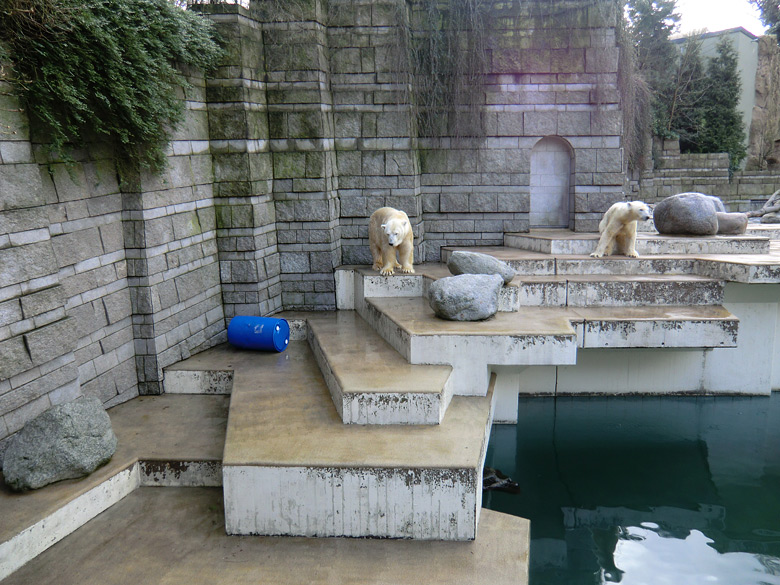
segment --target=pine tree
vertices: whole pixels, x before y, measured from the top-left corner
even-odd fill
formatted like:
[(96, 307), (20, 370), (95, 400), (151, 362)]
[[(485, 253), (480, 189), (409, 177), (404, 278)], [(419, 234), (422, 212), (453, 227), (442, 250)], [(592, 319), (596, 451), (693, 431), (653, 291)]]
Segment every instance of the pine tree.
[(761, 13), (761, 19), (764, 25), (769, 27), (767, 32), (776, 36), (778, 42), (780, 45), (780, 3), (776, 0), (750, 0), (751, 4), (757, 7)]
[(738, 69), (737, 54), (732, 42), (724, 36), (717, 46), (717, 56), (709, 61), (707, 69), (710, 86), (703, 100), (704, 118), (699, 134), (699, 152), (728, 152), (730, 156), (730, 169), (735, 170), (746, 156), (744, 124), (738, 107), (740, 98), (741, 82)]
[(690, 36), (685, 42), (683, 49), (676, 61), (677, 65), (674, 71), (673, 84), (667, 95), (663, 96), (666, 109), (667, 124), (666, 129), (668, 135), (678, 135), (680, 142), (680, 147), (683, 152), (694, 152), (698, 149), (699, 135), (704, 119), (704, 101), (710, 86), (701, 57), (701, 39), (696, 36)]
[(637, 67), (647, 82), (653, 95), (653, 128), (655, 135), (668, 136), (669, 118), (665, 101), (673, 90), (674, 82), (674, 64), (676, 60), (676, 50), (670, 39), (681, 17), (675, 12), (677, 0), (627, 0), (626, 12), (629, 23), (629, 32), (633, 35), (636, 51)]

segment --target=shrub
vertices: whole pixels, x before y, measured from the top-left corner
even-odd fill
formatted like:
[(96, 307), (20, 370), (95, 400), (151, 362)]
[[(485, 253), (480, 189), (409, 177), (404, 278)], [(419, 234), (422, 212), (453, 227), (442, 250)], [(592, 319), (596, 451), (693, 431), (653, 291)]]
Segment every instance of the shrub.
[(96, 136), (113, 144), (118, 160), (132, 168), (149, 168), (158, 172), (165, 164), (164, 150), (170, 138), (170, 131), (182, 120), (184, 106), (179, 93), (187, 81), (174, 64), (192, 65), (207, 70), (215, 66), (221, 54), (210, 21), (197, 14), (188, 12), (165, 0), (0, 0), (0, 40), (3, 46), (1, 58), (11, 61), (13, 68), (10, 77), (33, 121), (40, 124), (51, 143), (52, 153), (67, 159), (67, 148), (83, 144), (86, 137)]

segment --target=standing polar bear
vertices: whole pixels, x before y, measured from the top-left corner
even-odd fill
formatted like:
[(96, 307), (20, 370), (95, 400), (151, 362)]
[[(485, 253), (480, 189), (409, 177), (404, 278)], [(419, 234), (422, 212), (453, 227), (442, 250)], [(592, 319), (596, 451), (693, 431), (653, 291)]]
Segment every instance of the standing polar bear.
[(618, 202), (612, 205), (606, 212), (599, 225), (600, 238), (596, 250), (590, 256), (598, 258), (611, 254), (615, 243), (619, 253), (629, 257), (639, 257), (635, 248), (637, 227), (637, 220), (647, 220), (652, 216), (652, 212), (648, 205), (640, 201), (631, 202)]
[[(373, 261), (373, 270), (379, 270), (381, 275), (393, 275), (395, 268), (400, 268), (402, 273), (414, 273), (413, 262), (413, 233), (409, 219), (406, 212), (389, 207), (384, 207), (376, 210), (371, 216), (369, 223), (369, 243)], [(398, 255), (396, 259), (396, 251)]]

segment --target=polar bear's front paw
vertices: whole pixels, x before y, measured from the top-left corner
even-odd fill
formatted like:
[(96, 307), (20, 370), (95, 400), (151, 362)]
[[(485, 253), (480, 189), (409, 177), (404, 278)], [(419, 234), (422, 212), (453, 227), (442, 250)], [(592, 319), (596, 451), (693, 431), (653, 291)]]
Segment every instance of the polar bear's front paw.
[(599, 258), (603, 257), (603, 254), (596, 251), (594, 251), (594, 252), (590, 254), (590, 256), (595, 258)]
[(411, 266), (407, 266), (409, 267), (401, 267), (401, 272), (407, 274), (414, 274), (415, 272), (414, 268)]
[(394, 274), (394, 268), (392, 267), (385, 267), (380, 270), (380, 274), (383, 276), (389, 276)]
[(637, 258), (639, 257), (639, 254), (635, 251), (630, 251), (626, 253), (626, 257)]

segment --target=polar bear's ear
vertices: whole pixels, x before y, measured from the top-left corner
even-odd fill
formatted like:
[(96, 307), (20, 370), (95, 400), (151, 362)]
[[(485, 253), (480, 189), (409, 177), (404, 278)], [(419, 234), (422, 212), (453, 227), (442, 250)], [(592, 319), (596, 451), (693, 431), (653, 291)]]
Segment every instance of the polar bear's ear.
[(627, 208), (629, 208), (629, 210), (632, 206), (632, 202), (627, 202)]
[(383, 229), (386, 229), (387, 225), (386, 222), (385, 224), (381, 224), (381, 226), (379, 226)]

